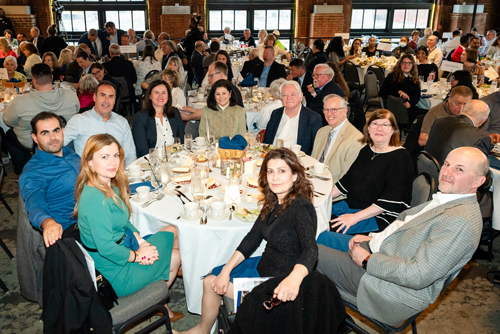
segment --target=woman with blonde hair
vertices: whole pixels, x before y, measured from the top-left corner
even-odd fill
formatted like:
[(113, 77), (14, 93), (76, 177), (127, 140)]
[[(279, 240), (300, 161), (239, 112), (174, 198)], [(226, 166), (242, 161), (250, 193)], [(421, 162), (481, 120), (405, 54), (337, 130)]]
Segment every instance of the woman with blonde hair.
[(119, 142), (112, 136), (108, 134), (98, 134), (89, 138), (82, 155), (79, 175), (76, 182), (75, 193), (76, 204), (74, 213), (78, 220), (78, 225), (83, 246), (94, 260), (96, 269), (109, 280), (118, 297), (129, 295), (156, 281), (167, 280), (169, 288), (177, 274), (181, 262), (176, 231), (175, 227), (171, 225), (165, 227), (145, 240), (140, 236), (138, 231), (129, 221), (132, 208), (129, 200), (130, 192), (128, 177), (125, 172), (124, 160), (125, 154)]
[(25, 76), (21, 73), (17, 72), (16, 70), (18, 66), (16, 58), (12, 56), (7, 56), (4, 61), (3, 65), (6, 70), (7, 68), (7, 73), (9, 81), (10, 80), (14, 78), (20, 81), (25, 81), (27, 80)]
[(40, 57), (37, 55), (38, 50), (34, 44), (30, 42), (26, 44), (25, 44), (23, 49), (23, 53), (26, 57), (26, 61), (24, 65), (24, 71), (28, 79), (31, 79), (31, 69), (33, 65), (37, 64), (42, 62)]
[(17, 54), (16, 53), (12, 48), (7, 38), (3, 37), (0, 37), (0, 58), (4, 58), (8, 56), (13, 56), (16, 58), (17, 58)]
[(176, 56), (174, 56), (169, 59), (167, 63), (166, 68), (171, 69), (175, 71), (179, 74), (179, 87), (183, 90), (185, 90), (186, 86), (186, 77), (184, 69), (182, 62), (180, 58)]
[(50, 52), (45, 52), (42, 57), (42, 62), (50, 67), (51, 71), (52, 71), (53, 81), (60, 80), (60, 76), (64, 73), (59, 72), (61, 67), (58, 61), (56, 56), (53, 52), (49, 51)]
[(178, 72), (172, 70), (167, 68), (168, 69), (163, 70), (161, 74), (162, 80), (166, 81), (170, 87), (171, 91), (172, 99), (172, 106), (175, 107), (179, 106), (182, 107), (186, 106), (186, 98), (183, 92), (179, 87), (179, 81), (180, 81)]
[(94, 99), (95, 91), (99, 83), (92, 74), (87, 74), (80, 80), (80, 84), (78, 93), (78, 97), (80, 102), (80, 111), (81, 113), (84, 109), (87, 110), (94, 107), (95, 103)]
[(259, 39), (257, 43), (257, 46), (261, 46), (259, 45), (264, 44), (264, 41), (268, 34), (266, 30), (264, 29), (262, 29), (260, 30), (258, 35)]

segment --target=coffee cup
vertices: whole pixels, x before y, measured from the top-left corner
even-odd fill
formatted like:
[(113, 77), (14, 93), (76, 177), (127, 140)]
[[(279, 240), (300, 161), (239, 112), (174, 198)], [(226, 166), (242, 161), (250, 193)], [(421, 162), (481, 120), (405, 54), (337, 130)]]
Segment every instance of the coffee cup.
[(206, 141), (205, 137), (196, 137), (195, 142), (196, 145), (199, 146), (203, 146), (205, 145), (205, 141)]
[(198, 101), (199, 101), (203, 100), (204, 96), (204, 94), (200, 93), (199, 92), (196, 96)]
[(225, 207), (225, 203), (223, 202), (214, 202), (210, 204), (211, 210), (211, 212), (212, 216), (218, 218), (223, 216), (224, 215)]
[(129, 172), (131, 176), (138, 176), (140, 175), (141, 169), (140, 165), (134, 164), (129, 167)]
[(325, 171), (326, 165), (323, 163), (318, 162), (314, 164), (314, 172), (317, 174), (323, 174)]
[(202, 85), (200, 88), (199, 86), (198, 93), (205, 93), (205, 89)]
[(290, 146), (290, 148), (297, 156), (300, 153), (301, 149), (301, 145), (294, 144)]
[(147, 199), (149, 196), (150, 191), (150, 187), (146, 186), (141, 186), (136, 189), (137, 193), (137, 194), (138, 199)]
[(184, 212), (186, 217), (189, 218), (194, 217), (197, 215), (199, 206), (199, 203), (194, 202), (191, 202), (184, 204)]

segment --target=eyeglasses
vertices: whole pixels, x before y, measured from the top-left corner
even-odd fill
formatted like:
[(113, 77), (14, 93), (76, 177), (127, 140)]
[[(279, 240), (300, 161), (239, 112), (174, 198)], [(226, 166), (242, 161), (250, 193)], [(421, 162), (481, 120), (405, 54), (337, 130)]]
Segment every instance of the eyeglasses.
[(370, 127), (375, 128), (381, 127), (383, 129), (388, 129), (392, 127), (393, 126), (389, 123), (381, 123), (381, 124), (374, 122), (373, 121), (370, 125)]
[(318, 77), (322, 75), (329, 75), (327, 74), (313, 74), (312, 77), (315, 78), (313, 77)]
[(264, 308), (268, 311), (272, 310), (273, 307), (278, 305), (281, 304), (281, 300), (278, 299), (274, 297), (272, 299), (263, 303)]
[(99, 70), (95, 72), (91, 72), (92, 75), (98, 75), (96, 74), (100, 73), (101, 70)]
[(212, 74), (208, 74), (208, 77), (211, 78), (215, 75), (220, 73), (222, 72), (216, 72)]
[(336, 112), (337, 110), (341, 110), (345, 108), (332, 108), (330, 109), (323, 109), (323, 113), (325, 114), (332, 113)]
[(412, 62), (403, 62), (400, 64), (404, 65), (408, 65), (406, 66), (412, 65)]

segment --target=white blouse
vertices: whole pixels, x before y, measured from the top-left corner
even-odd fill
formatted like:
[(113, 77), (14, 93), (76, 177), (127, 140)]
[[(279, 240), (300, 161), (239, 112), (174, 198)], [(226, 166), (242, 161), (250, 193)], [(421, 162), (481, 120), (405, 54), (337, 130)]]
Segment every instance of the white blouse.
[(158, 117), (155, 117), (157, 136), (156, 148), (160, 148), (164, 146), (165, 145), (172, 145), (174, 140), (173, 139), (173, 133), (170, 124), (168, 120), (164, 115), (163, 118), (163, 125), (162, 123)]

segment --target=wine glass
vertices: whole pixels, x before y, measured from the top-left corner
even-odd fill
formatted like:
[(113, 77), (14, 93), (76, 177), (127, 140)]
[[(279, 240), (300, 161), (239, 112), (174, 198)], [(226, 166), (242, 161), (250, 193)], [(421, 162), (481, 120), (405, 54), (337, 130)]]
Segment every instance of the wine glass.
[(153, 186), (155, 190), (155, 194), (158, 194), (158, 191), (161, 185), (162, 185), (159, 167), (157, 166), (152, 166), (151, 169), (151, 185)]
[(172, 145), (172, 149), (174, 153), (174, 156), (178, 156), (179, 151), (180, 153), (181, 147), (181, 141), (179, 137), (174, 137), (174, 141)]
[(150, 163), (152, 167), (157, 167), (160, 161), (160, 158), (158, 150), (156, 148), (153, 148), (149, 149), (149, 163)]

